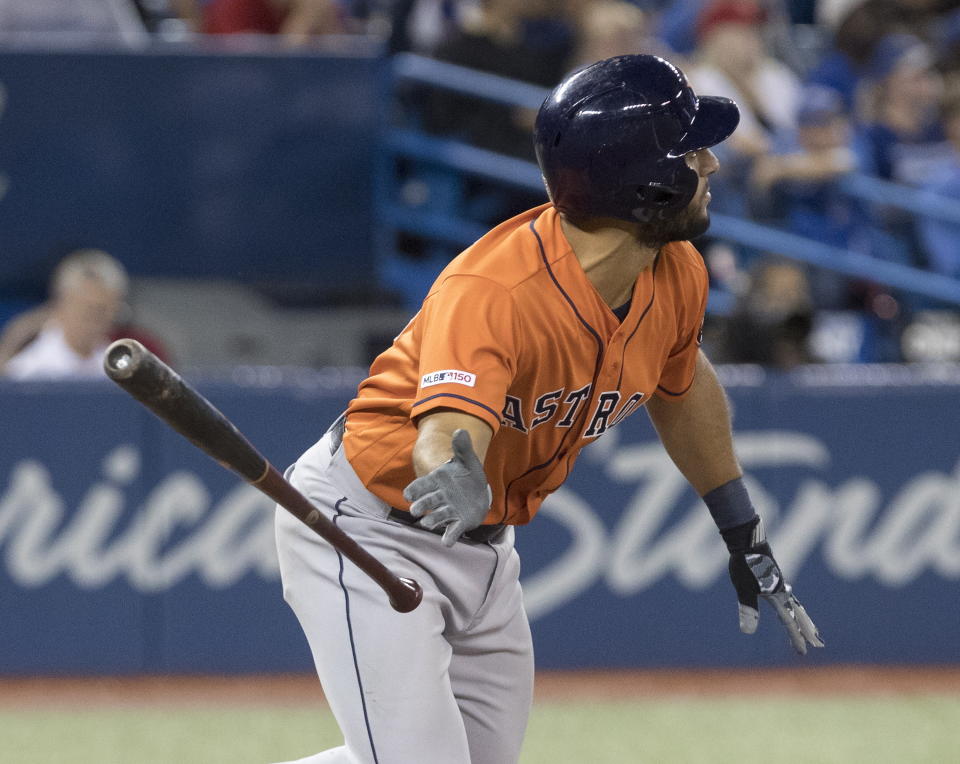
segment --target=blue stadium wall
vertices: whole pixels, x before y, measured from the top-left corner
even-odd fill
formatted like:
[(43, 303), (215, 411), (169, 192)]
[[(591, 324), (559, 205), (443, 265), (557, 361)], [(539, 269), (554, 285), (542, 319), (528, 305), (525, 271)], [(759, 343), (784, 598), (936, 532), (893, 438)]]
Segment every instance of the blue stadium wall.
[[(0, 674), (127, 674), (147, 672), (267, 672), (312, 670), (307, 645), (280, 593), (269, 501), (201, 454), (109, 383), (0, 385)], [(805, 659), (814, 663), (955, 663), (960, 661), (960, 438), (960, 375), (920, 369), (862, 367), (848, 371), (825, 368), (785, 377), (725, 372), (737, 421), (737, 447), (780, 561), (823, 632), (828, 647)], [(725, 573), (725, 552), (707, 513), (661, 450), (642, 411), (613, 429), (584, 451), (567, 485), (547, 501), (534, 523), (518, 530), (525, 591), (541, 668), (788, 665), (797, 661), (771, 611), (764, 609), (759, 633), (748, 638), (737, 631), (736, 603)], [(355, 390), (356, 373), (335, 371), (277, 380), (267, 374), (241, 370), (234, 382), (207, 382), (200, 387), (279, 466), (291, 461), (321, 434)]]
[(117, 256), (134, 276), (217, 277), (269, 284), (297, 285), (327, 296), (368, 289), (373, 260), (374, 175), (376, 170), (378, 137), (387, 105), (388, 61), (375, 47), (356, 42), (326, 56), (269, 51), (242, 54), (159, 46), (136, 51), (0, 49), (0, 299), (27, 289), (42, 293), (51, 267), (72, 248), (98, 246)]

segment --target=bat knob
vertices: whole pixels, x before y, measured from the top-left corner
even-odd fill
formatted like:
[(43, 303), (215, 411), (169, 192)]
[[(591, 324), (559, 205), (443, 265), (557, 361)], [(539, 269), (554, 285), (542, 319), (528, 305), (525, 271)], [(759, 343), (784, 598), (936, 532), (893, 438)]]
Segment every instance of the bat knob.
[(147, 351), (138, 341), (128, 338), (116, 340), (105, 351), (103, 363), (105, 373), (112, 379), (117, 380), (126, 379), (133, 375), (140, 365)]
[(422, 589), (416, 581), (410, 578), (400, 577), (399, 581), (402, 587), (399, 590), (395, 590), (389, 594), (390, 603), (394, 610), (401, 613), (409, 612), (413, 610), (421, 603), (423, 595)]

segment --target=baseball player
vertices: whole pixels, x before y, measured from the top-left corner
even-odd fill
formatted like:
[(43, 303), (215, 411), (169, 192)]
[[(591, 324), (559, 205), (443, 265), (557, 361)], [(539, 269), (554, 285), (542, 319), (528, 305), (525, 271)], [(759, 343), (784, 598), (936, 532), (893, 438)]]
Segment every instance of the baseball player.
[(277, 513), (277, 538), (284, 593), (305, 631), (326, 697), (344, 735), (344, 745), (301, 760), (301, 764), (509, 764), (519, 757), (532, 696), (533, 662), (530, 632), (522, 601), (513, 526), (530, 523), (542, 501), (564, 482), (582, 448), (644, 406), (667, 452), (705, 502), (730, 552), (730, 573), (739, 603), (740, 629), (750, 634), (758, 627), (758, 597), (772, 605), (797, 651), (823, 644), (814, 625), (784, 580), (747, 493), (733, 449), (726, 397), (699, 345), (708, 288), (704, 262), (688, 240), (708, 229), (709, 177), (719, 166), (710, 148), (730, 136), (739, 121), (738, 107), (729, 99), (695, 96), (681, 71), (657, 56), (634, 55), (602, 60), (567, 77), (543, 103), (535, 125), (535, 147), (551, 201), (500, 224), (450, 263), (437, 279), (416, 316), (374, 364), (342, 418), (290, 468), (289, 477), (323, 512), (399, 575), (419, 580), (425, 592), (422, 605), (409, 614), (394, 613), (379, 587), (284, 510)]

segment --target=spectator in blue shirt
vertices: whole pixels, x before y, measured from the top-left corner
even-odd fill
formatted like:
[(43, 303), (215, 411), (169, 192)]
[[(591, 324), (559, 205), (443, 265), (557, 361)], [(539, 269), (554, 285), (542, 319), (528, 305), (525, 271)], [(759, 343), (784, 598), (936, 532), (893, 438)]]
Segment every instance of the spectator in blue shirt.
[[(853, 111), (856, 104), (856, 96), (861, 82), (866, 73), (878, 42), (896, 29), (900, 15), (896, 0), (865, 0), (855, 4), (841, 15), (827, 47), (820, 56), (818, 61), (807, 75), (807, 82), (832, 88), (840, 93), (848, 110)], [(818, 7), (818, 14), (823, 10)]]
[[(939, 274), (960, 279), (960, 224), (945, 221), (931, 217), (923, 217), (918, 220), (919, 236), (922, 244), (928, 267)], [(960, 201), (960, 96), (955, 96), (944, 104), (941, 121), (952, 147), (952, 153), (939, 170), (930, 177), (924, 188), (934, 193)]]
[(855, 169), (857, 158), (852, 149), (850, 120), (841, 95), (832, 89), (811, 84), (802, 91), (796, 116), (797, 128), (777, 131), (772, 142), (771, 153), (756, 160), (751, 178), (752, 189), (759, 212), (775, 217), (783, 218), (791, 231), (837, 246), (845, 247), (849, 245), (855, 214), (847, 197), (839, 192), (836, 181), (839, 177)]
[[(869, 77), (861, 94), (862, 122), (854, 143), (863, 172), (881, 179), (917, 187), (925, 185), (950, 157), (950, 148), (938, 118), (939, 104), (942, 91), (942, 78), (933, 68), (929, 48), (913, 35), (895, 34), (884, 38), (877, 44), (868, 69)], [(872, 223), (873, 241), (870, 248), (871, 254), (886, 260), (914, 266), (922, 265), (913, 215), (893, 205), (872, 205), (868, 213)]]
[(948, 154), (949, 148), (938, 118), (939, 99), (942, 91), (942, 80), (933, 68), (930, 52), (924, 43), (913, 35), (893, 34), (885, 37), (878, 43), (871, 58), (862, 101), (862, 126), (858, 144), (865, 170), (881, 178), (914, 185), (921, 185)]
[[(832, 89), (813, 85), (803, 89), (796, 117), (798, 128), (779, 131), (774, 138), (770, 154), (756, 159), (751, 177), (752, 204), (756, 215), (773, 219), (791, 232), (842, 248), (858, 248), (857, 236), (862, 227), (862, 215), (855, 201), (842, 192), (837, 181), (843, 175), (856, 169), (857, 158), (851, 147), (851, 130), (850, 119), (841, 95)], [(844, 307), (848, 301), (849, 284), (846, 278), (832, 272), (820, 271), (810, 277), (817, 307)]]

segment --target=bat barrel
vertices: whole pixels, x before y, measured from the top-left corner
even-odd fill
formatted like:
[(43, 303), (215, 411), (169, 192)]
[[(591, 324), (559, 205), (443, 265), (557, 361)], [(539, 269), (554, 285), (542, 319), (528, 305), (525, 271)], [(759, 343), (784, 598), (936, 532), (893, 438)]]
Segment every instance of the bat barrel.
[(104, 370), (111, 379), (178, 432), (217, 461), (250, 482), (255, 482), (264, 476), (268, 462), (222, 413), (184, 381), (179, 375), (134, 339), (120, 339), (110, 345), (104, 354)]

